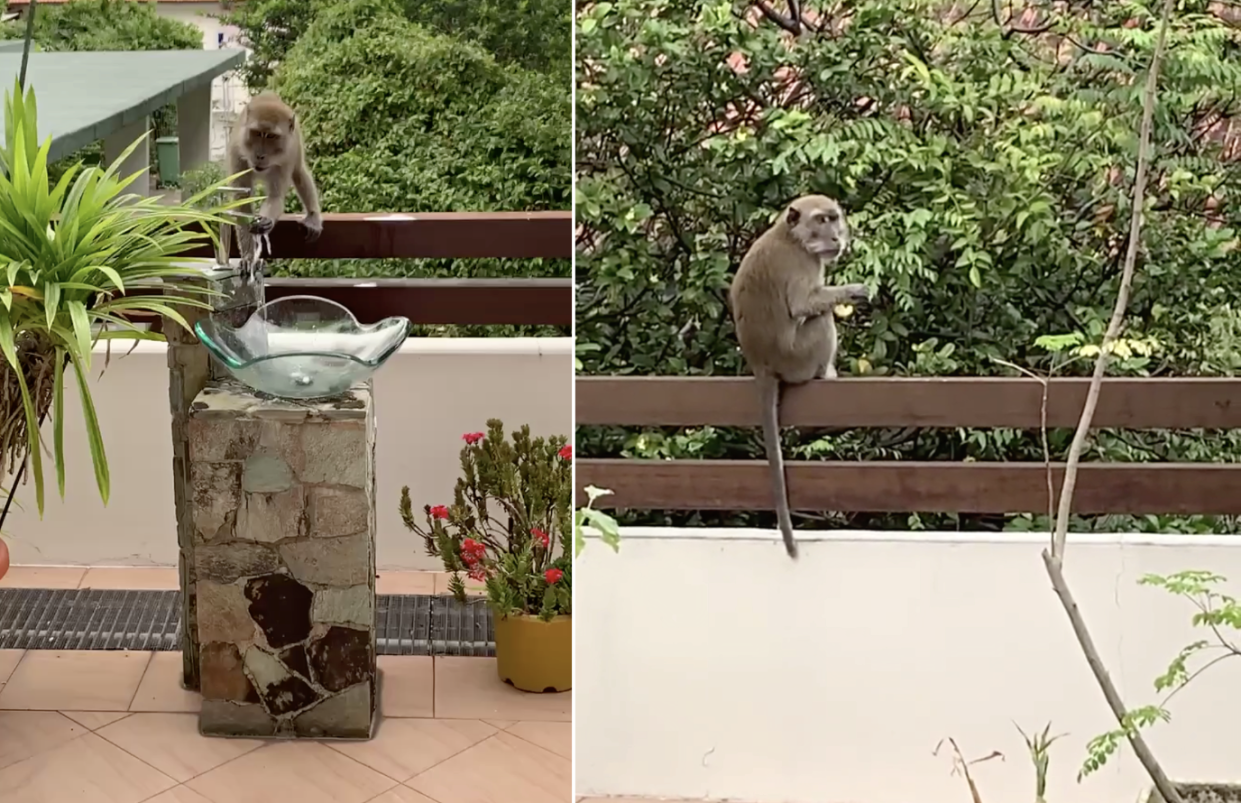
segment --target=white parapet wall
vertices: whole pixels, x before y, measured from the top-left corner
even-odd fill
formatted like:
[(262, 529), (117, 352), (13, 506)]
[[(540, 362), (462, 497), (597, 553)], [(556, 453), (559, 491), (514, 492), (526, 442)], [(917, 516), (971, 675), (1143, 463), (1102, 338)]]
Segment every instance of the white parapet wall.
[[(458, 475), (462, 433), (485, 430), (487, 418), (501, 418), (508, 432), (528, 423), (534, 435), (572, 437), (573, 350), (571, 338), (411, 338), (375, 375), (378, 440), (377, 454), (378, 566), (385, 569), (440, 569), (438, 561), (425, 555), (421, 539), (405, 529), (397, 512), (401, 486), (409, 485), (413, 507), (450, 503)], [(166, 351), (163, 343), (140, 342), (133, 353), (123, 356), (133, 343), (114, 344), (111, 362), (104, 370), (104, 346), (97, 347), (92, 368), (92, 391), (110, 464), (112, 496), (105, 508), (97, 492), (75, 382), (66, 375), (66, 497), (59, 499), (51, 460), (45, 460), (47, 506), (42, 522), (38, 519), (32, 482), (21, 486), (5, 528), (14, 563), (54, 565), (175, 566), (177, 550), (171, 474), (172, 460)], [(48, 423), (42, 436), (50, 447), (52, 434)]]
[[(592, 538), (575, 565), (575, 777), (578, 796), (640, 796), (784, 803), (970, 803), (966, 781), (952, 774), (947, 746), (935, 757), (937, 742), (952, 736), (969, 760), (998, 751), (1005, 756), (970, 768), (984, 803), (1034, 803), (1034, 774), (1017, 724), (1030, 734), (1051, 721), (1051, 733), (1068, 733), (1052, 747), (1047, 803), (1136, 803), (1149, 782), (1127, 747), (1103, 771), (1076, 782), (1088, 739), (1115, 726), (1048, 580), (1040, 556), (1045, 536), (1019, 533), (801, 533), (801, 559), (789, 560), (776, 532), (737, 529), (623, 528), (619, 554)], [(1090, 536), (1071, 537), (1065, 571), (1105, 661), (1131, 708), (1158, 701), (1152, 683), (1184, 645), (1209, 635), (1190, 625), (1193, 607), (1161, 590), (1137, 584), (1142, 575), (1205, 568), (1230, 578), (1233, 595), (1241, 591), (1241, 538), (1222, 536)], [(1241, 781), (1241, 748), (1235, 724), (1241, 720), (1240, 660), (1220, 663), (1172, 700), (1173, 720), (1151, 730), (1148, 739), (1174, 780)]]

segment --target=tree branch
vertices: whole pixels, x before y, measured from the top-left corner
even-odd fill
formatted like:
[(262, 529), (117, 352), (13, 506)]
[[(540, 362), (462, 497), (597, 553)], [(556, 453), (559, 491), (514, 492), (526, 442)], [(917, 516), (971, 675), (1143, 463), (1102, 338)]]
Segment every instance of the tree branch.
[(1043, 552), (1043, 560), (1054, 589), (1069, 619), (1079, 644), (1112, 712), (1123, 728), (1134, 752), (1166, 803), (1182, 803), (1181, 796), (1166, 775), (1139, 731), (1125, 725), (1126, 708), (1105, 667), (1063, 574), (1063, 562), (1067, 536), (1067, 530), (1080, 460), (1096, 409), (1111, 345), (1119, 335), (1131, 291), (1141, 233), (1143, 207), (1150, 159), (1152, 122), (1160, 64), (1165, 50), (1167, 31), (1174, 1), (1164, 0), (1156, 46), (1148, 72), (1144, 95), (1133, 195), (1131, 224), (1116, 303), (1097, 358), (1082, 413), (1068, 453), (1050, 549)]
[(785, 17), (774, 10), (763, 0), (755, 0), (754, 4), (766, 18), (785, 30), (795, 35), (801, 35), (802, 29), (798, 0), (790, 0), (790, 11), (799, 11), (795, 16)]

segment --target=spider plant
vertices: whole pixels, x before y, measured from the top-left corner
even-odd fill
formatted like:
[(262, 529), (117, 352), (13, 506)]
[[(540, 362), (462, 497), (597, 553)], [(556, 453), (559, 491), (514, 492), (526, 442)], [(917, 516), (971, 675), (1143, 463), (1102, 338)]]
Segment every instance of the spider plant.
[(94, 344), (101, 339), (164, 339), (141, 329), (125, 318), (129, 313), (158, 313), (189, 329), (178, 308), (210, 308), (209, 291), (189, 282), (183, 256), (207, 239), (218, 246), (218, 229), (228, 211), (247, 201), (243, 198), (202, 203), (207, 197), (229, 197), (219, 191), (237, 177), (231, 176), (176, 206), (123, 191), (143, 173), (119, 177), (122, 162), (147, 139), (140, 136), (109, 168), (72, 166), (53, 187), (47, 174), (51, 137), (38, 144), (36, 95), (15, 81), (14, 92), (5, 91), (3, 147), (0, 151), (0, 279), (0, 340), (0, 466), (9, 471), (29, 460), (40, 517), (44, 509), (44, 482), (40, 424), (50, 412), (53, 426), (51, 451), (60, 495), (64, 497), (64, 371), (71, 367), (78, 386), (95, 477), (102, 500), (107, 504), (110, 488), (107, 458), (87, 378)]

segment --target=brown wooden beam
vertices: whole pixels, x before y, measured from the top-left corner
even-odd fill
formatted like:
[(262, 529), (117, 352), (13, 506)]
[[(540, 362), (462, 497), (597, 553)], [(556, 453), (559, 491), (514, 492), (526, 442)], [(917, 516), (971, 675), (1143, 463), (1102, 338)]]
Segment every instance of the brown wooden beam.
[[(787, 389), (782, 408), (782, 423), (787, 426), (818, 427), (992, 427), (1039, 428), (1042, 387), (1036, 380), (1016, 378), (873, 378), (847, 377), (831, 381), (822, 380)], [(581, 425), (612, 424), (634, 426), (759, 426), (759, 403), (753, 379), (748, 377), (579, 377), (576, 381), (576, 424)], [(1118, 378), (1105, 380), (1094, 420), (1094, 426), (1136, 429), (1163, 428), (1241, 428), (1241, 378)], [(1089, 379), (1067, 378), (1052, 380), (1048, 397), (1047, 422), (1049, 427), (1075, 427), (1081, 414)]]
[[(325, 213), (322, 235), (313, 243), (307, 242), (300, 222), (301, 216), (286, 215), (279, 220), (271, 236), (272, 259), (487, 258), (572, 258), (574, 246), (573, 220), (571, 211), (537, 211), (533, 212), (369, 213)], [(185, 256), (213, 258), (214, 254), (208, 242)], [(233, 256), (239, 256), (237, 238), (233, 237)]]
[(571, 326), (573, 319), (573, 285), (571, 279), (378, 279), (374, 280), (298, 279), (274, 279), (267, 280), (266, 293), (268, 301), (295, 295), (314, 295), (330, 299), (348, 308), (361, 322), (371, 323), (390, 316), (404, 316), (418, 324), (514, 324)]
[[(861, 462), (791, 462), (786, 464), (791, 507), (797, 510), (875, 512), (1043, 513), (1048, 510), (1047, 471), (1041, 463)], [(596, 506), (613, 508), (685, 510), (773, 510), (768, 468), (764, 461), (575, 459), (577, 488), (592, 485), (615, 492), (597, 499)], [(1086, 514), (1241, 514), (1241, 464), (1081, 464), (1074, 500), (1074, 512)], [(1063, 474), (1061, 463), (1052, 467), (1052, 482), (1058, 496)], [(585, 503), (585, 494), (578, 490), (578, 504)]]
[[(571, 279), (380, 279), (372, 280), (342, 279), (275, 279), (267, 279), (266, 295), (269, 300), (296, 295), (312, 295), (326, 298), (346, 306), (362, 323), (372, 323), (386, 317), (403, 315), (414, 323), (440, 325), (495, 324), (572, 326), (573, 317), (573, 285)], [(126, 316), (133, 321), (156, 321), (159, 316), (136, 313)]]

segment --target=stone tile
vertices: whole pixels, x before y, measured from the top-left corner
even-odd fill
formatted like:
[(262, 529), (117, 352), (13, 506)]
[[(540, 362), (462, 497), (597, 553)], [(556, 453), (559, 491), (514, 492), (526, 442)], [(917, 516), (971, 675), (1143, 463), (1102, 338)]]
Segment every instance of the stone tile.
[(87, 729), (56, 712), (28, 711), (0, 711), (0, 769), (22, 761), (87, 733)]
[(78, 588), (86, 572), (86, 568), (31, 566), (12, 566), (0, 582), (0, 588), (28, 588), (59, 589)]
[(392, 719), (382, 720), (372, 740), (368, 742), (334, 742), (329, 745), (339, 752), (397, 781), (404, 781), (465, 750), (498, 732), (495, 728), (478, 720)]
[(376, 584), (376, 593), (383, 595), (430, 595), (435, 593), (435, 579), (437, 573), (428, 571), (398, 571), (380, 570), (377, 575)]
[(509, 729), (512, 725), (516, 724), (517, 720), (502, 720), (489, 718), (484, 720), (498, 729), (503, 730)]
[(187, 786), (213, 803), (365, 803), (396, 785), (394, 781), (316, 741), (272, 743), (189, 781)]
[(369, 803), (438, 803), (430, 798), (405, 786), (399, 786), (382, 795)]
[(92, 712), (70, 711), (61, 711), (61, 713), (89, 730), (94, 731), (120, 720), (130, 715), (128, 712)]
[(4, 790), (4, 803), (140, 803), (176, 785), (175, 781), (96, 735), (86, 734), (54, 748), (0, 770), (0, 790)]
[(475, 803), (479, 801), (504, 801), (508, 803), (563, 803), (572, 797), (571, 762), (506, 732), (500, 733), (439, 764), (409, 781), (406, 785), (441, 803)]
[(501, 719), (567, 722), (571, 720), (572, 692), (536, 694), (520, 691), (499, 680), (494, 658), (448, 656), (435, 658), (435, 716), (440, 717), (468, 719)]
[(0, 690), (4, 685), (15, 670), (24, 655), (25, 650), (13, 650), (0, 650)]
[(310, 641), (307, 646), (307, 655), (314, 680), (330, 692), (338, 692), (366, 680), (369, 676), (373, 658), (372, 643), (374, 636), (373, 631), (332, 625), (321, 637)]
[(506, 729), (510, 733), (572, 761), (572, 724), (567, 722), (552, 722), (526, 721), (517, 723)]
[(379, 708), (384, 717), (434, 717), (434, 664), (431, 656), (399, 656), (379, 655), (376, 660), (381, 676)]
[(198, 602), (198, 630), (201, 643), (222, 642), (244, 642), (255, 638), (255, 623), (249, 611), (249, 603), (241, 586), (234, 583), (222, 584), (200, 579), (197, 584)]
[(177, 568), (157, 567), (140, 567), (136, 568), (122, 567), (100, 567), (87, 569), (80, 584), (81, 588), (124, 590), (175, 590), (179, 588), (179, 576)]
[[(450, 594), (449, 587), (449, 583), (452, 575), (448, 572), (435, 572), (435, 588), (434, 593), (437, 595), (443, 595)], [(463, 574), (462, 579), (465, 584), (467, 596), (486, 596), (485, 584), (466, 578)]]
[(54, 651), (32, 650), (27, 653), (0, 694), (0, 709), (19, 710), (62, 710), (120, 712), (128, 710), (153, 653), (117, 651)]
[(185, 782), (263, 746), (264, 742), (257, 740), (211, 738), (200, 735), (198, 731), (198, 717), (194, 714), (172, 713), (138, 713), (98, 730), (97, 735), (138, 758), (179, 782)]
[(178, 652), (154, 652), (129, 709), (135, 712), (198, 712), (202, 706), (200, 694), (182, 688), (183, 664), (182, 654)]
[(370, 575), (370, 534), (363, 533), (358, 535), (326, 539), (309, 539), (285, 543), (280, 546), (280, 555), (294, 577), (304, 583), (345, 586), (368, 583)]
[(178, 786), (163, 793), (145, 802), (148, 803), (212, 803), (208, 799), (197, 793), (185, 786)]

